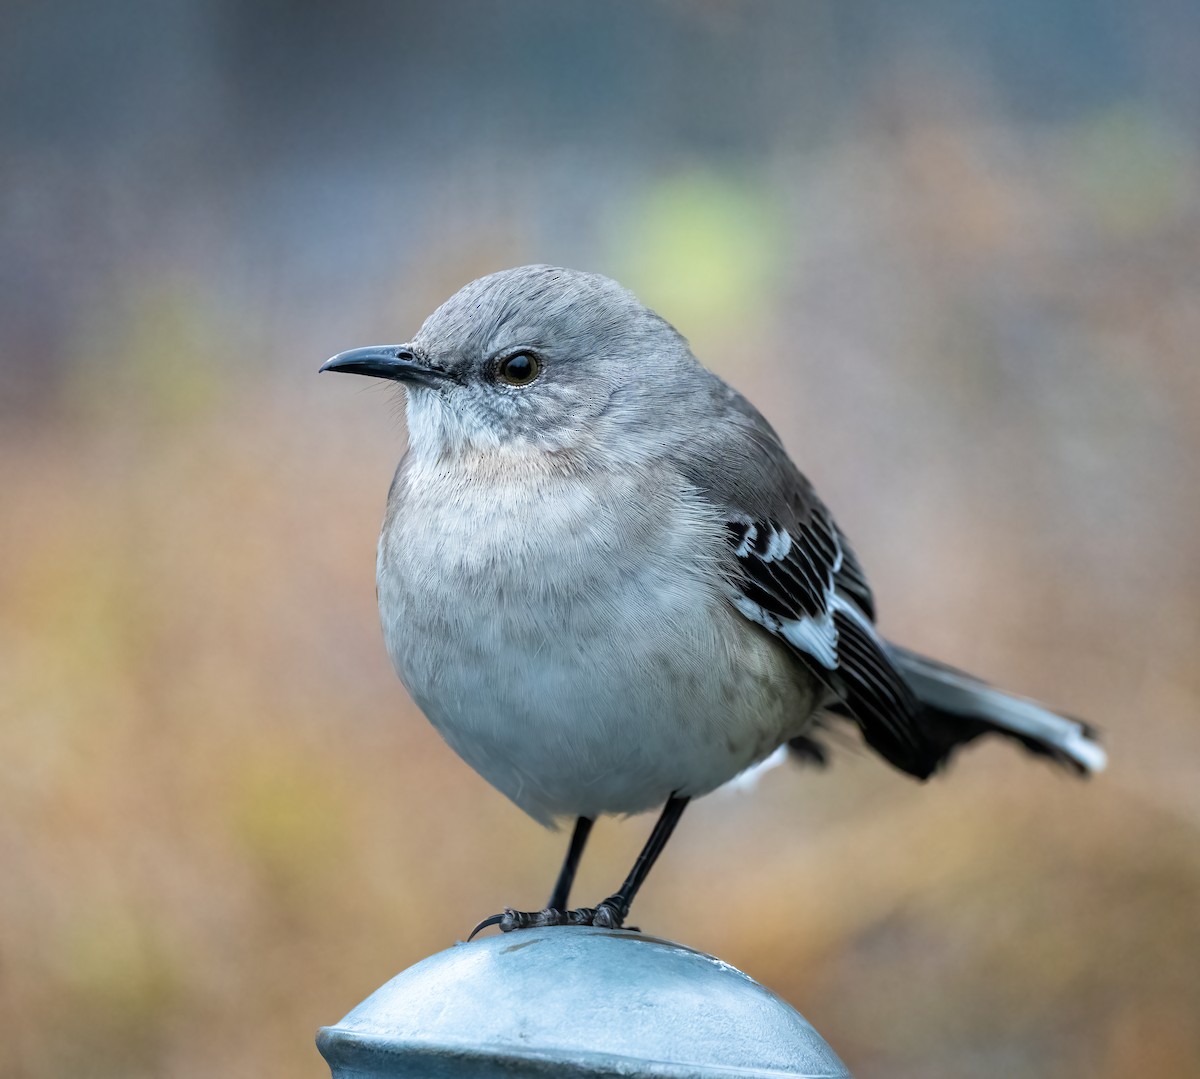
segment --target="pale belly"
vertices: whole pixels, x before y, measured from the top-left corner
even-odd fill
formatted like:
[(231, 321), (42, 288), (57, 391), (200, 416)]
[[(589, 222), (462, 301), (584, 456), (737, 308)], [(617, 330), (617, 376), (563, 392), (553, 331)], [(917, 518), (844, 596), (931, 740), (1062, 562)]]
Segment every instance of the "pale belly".
[[(639, 813), (663, 803), (672, 793), (700, 796), (725, 782), (804, 728), (814, 704), (789, 657), (771, 637), (746, 623), (725, 598), (715, 570), (721, 522), (706, 520), (684, 491), (580, 487), (558, 479), (553, 490), (494, 491), (492, 504), (466, 521), (453, 498), (408, 497), (385, 527), (380, 547), (379, 590), (385, 637), (394, 666), (420, 708), (457, 753), (487, 780), (533, 817), (548, 824), (557, 816)], [(613, 540), (632, 533), (640, 537), (636, 547)]]

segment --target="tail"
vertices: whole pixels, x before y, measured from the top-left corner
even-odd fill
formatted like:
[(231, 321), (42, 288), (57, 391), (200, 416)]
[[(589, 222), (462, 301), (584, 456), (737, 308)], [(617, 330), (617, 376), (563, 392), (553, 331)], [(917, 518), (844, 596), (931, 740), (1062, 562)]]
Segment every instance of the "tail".
[(1107, 759), (1096, 730), (1083, 721), (1061, 716), (1034, 702), (997, 689), (965, 673), (888, 642), (883, 643), (887, 655), (923, 707), (916, 721), (939, 766), (945, 763), (957, 748), (984, 734), (998, 734), (1016, 740), (1032, 753), (1046, 756), (1084, 776), (1104, 770)]

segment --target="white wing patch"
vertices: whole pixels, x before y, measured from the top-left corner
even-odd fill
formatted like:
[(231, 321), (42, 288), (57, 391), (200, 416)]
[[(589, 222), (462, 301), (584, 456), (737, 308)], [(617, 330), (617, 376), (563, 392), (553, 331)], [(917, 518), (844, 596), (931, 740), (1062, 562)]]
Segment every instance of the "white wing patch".
[[(842, 598), (834, 588), (834, 578), (841, 568), (844, 557), (841, 545), (835, 540), (835, 556), (827, 571), (823, 594), (823, 613), (793, 618), (768, 610), (747, 595), (739, 594), (734, 599), (734, 604), (741, 614), (784, 639), (795, 648), (810, 656), (828, 670), (833, 671), (839, 667), (838, 635), (833, 616), (835, 611), (845, 612), (874, 635), (873, 629), (854, 604)], [(788, 530), (772, 523), (747, 523), (744, 537), (735, 549), (736, 557), (747, 561), (754, 560), (765, 564), (782, 563), (793, 552), (794, 542)], [(764, 529), (765, 544), (759, 542), (760, 528)]]
[(783, 529), (775, 529), (765, 552), (761, 557), (765, 562), (780, 561), (786, 558), (792, 547), (792, 539), (790, 533)]
[(740, 544), (735, 550), (735, 555), (739, 558), (745, 558), (749, 556), (758, 534), (758, 530), (756, 525), (750, 524), (747, 528), (743, 539)]
[(873, 639), (876, 635), (874, 629), (854, 604), (846, 600), (835, 591), (828, 593), (829, 610), (820, 617), (805, 616), (799, 619), (785, 619), (766, 611), (760, 606), (744, 596), (735, 597), (734, 605), (744, 616), (783, 638), (791, 645), (815, 659), (829, 671), (837, 670), (840, 662), (838, 651), (838, 633), (833, 619), (834, 612), (842, 612), (864, 628)]
[(831, 610), (819, 618), (808, 616), (798, 620), (782, 621), (779, 632), (782, 637), (795, 647), (812, 656), (827, 669), (832, 670), (837, 669), (839, 662), (837, 651), (838, 637)]

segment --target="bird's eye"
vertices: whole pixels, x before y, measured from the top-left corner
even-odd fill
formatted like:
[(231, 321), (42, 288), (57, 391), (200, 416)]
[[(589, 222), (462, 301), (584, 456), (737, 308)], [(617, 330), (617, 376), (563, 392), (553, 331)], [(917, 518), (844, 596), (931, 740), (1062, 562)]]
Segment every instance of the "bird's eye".
[(502, 360), (498, 368), (498, 375), (505, 382), (514, 386), (524, 386), (536, 379), (540, 371), (540, 366), (535, 356), (528, 352), (518, 352)]

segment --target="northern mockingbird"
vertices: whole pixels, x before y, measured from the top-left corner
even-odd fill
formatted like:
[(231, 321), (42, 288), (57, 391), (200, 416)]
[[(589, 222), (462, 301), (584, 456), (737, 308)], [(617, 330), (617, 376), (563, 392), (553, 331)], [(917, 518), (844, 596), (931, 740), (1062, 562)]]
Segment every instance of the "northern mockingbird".
[[(745, 398), (699, 364), (680, 333), (614, 281), (598, 275), (547, 266), (527, 266), (493, 274), (468, 284), (429, 316), (411, 343), (343, 351), (321, 368), (397, 380), (407, 389), (408, 450), (392, 483), (378, 551), (378, 596), (387, 651), (414, 700), (454, 750), (496, 788), (545, 826), (565, 817), (576, 820), (568, 854), (545, 911), (506, 911), (480, 923), (510, 929), (559, 923), (618, 927), (689, 799), (711, 792), (786, 743), (806, 758), (824, 761), (821, 734), (831, 723), (849, 722), (890, 765), (923, 781), (945, 763), (957, 747), (984, 734), (1000, 734), (1083, 774), (1103, 769), (1106, 757), (1091, 728), (893, 644), (876, 632), (872, 592), (851, 546), (765, 419)], [(665, 803), (665, 809), (622, 888), (593, 908), (568, 909), (569, 890), (592, 823), (601, 814), (637, 814)]]

